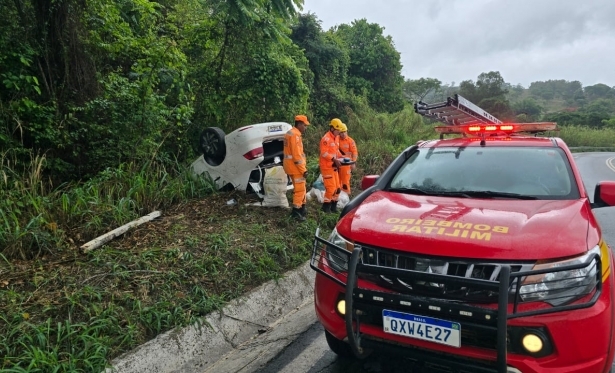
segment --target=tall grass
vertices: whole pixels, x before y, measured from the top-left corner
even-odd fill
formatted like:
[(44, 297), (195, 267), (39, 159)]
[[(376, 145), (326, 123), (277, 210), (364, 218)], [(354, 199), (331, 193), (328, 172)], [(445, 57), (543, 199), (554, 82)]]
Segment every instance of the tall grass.
[[(172, 328), (201, 323), (203, 317), (249, 289), (265, 281), (280, 278), (284, 272), (305, 262), (309, 255), (317, 220), (311, 219), (299, 226), (288, 215), (287, 211), (273, 213), (268, 209), (246, 207), (240, 196), (236, 195), (240, 202), (226, 218), (215, 225), (206, 220), (192, 219), (187, 221), (170, 211), (168, 220), (159, 222), (165, 228), (160, 239), (149, 239), (146, 245), (124, 245), (119, 248), (113, 245), (88, 253), (65, 265), (32, 260), (25, 274), (17, 270), (7, 272), (9, 276), (0, 278), (0, 357), (0, 372), (100, 372), (117, 356)], [(218, 204), (203, 199), (190, 201), (191, 209), (207, 215), (220, 209)], [(333, 215), (320, 221), (322, 229), (331, 229), (335, 222)], [(149, 235), (152, 231), (144, 229), (140, 234), (137, 228), (133, 238), (139, 244), (143, 233)], [(221, 203), (229, 197), (213, 195)], [(5, 277), (10, 282), (8, 286), (1, 284)]]
[(80, 184), (66, 184), (56, 188), (44, 177), (46, 157), (30, 154), (30, 164), (20, 165), (17, 161), (17, 155), (6, 151), (0, 158), (0, 254), (7, 258), (33, 259), (44, 253), (51, 254), (74, 242), (87, 240), (154, 210), (171, 205), (181, 200), (211, 194), (216, 188), (207, 178), (193, 176), (187, 167), (168, 161), (148, 161), (141, 165), (133, 164), (123, 164), (114, 169), (108, 169), (95, 178)]
[(559, 135), (566, 143), (570, 147), (604, 148), (604, 150), (615, 151), (615, 128), (609, 127), (598, 129), (580, 126), (561, 126)]

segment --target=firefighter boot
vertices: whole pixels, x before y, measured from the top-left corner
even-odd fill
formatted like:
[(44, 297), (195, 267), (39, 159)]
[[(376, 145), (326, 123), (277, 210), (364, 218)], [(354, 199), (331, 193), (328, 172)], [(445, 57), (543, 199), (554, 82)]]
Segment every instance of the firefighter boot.
[(326, 213), (330, 213), (331, 211), (331, 202), (324, 202), (322, 206), (321, 210)]
[(306, 204), (303, 204), (301, 208), (300, 207), (300, 212), (302, 216), (307, 217), (307, 211)]
[(293, 207), (290, 216), (296, 220), (302, 222), (306, 220), (306, 217), (302, 215), (301, 210), (302, 209)]
[(332, 200), (330, 209), (332, 213), (337, 213), (337, 211), (338, 213), (337, 206), (338, 201), (333, 201)]

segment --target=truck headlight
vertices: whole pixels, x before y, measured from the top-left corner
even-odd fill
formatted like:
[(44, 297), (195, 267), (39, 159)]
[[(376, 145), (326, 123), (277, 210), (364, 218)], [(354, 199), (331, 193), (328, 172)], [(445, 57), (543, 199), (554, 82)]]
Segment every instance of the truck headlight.
[(334, 229), (328, 239), (328, 242), (334, 245), (327, 245), (326, 248), (327, 257), (330, 267), (337, 272), (347, 272), (348, 268), (348, 262), (350, 254), (354, 248), (354, 244), (351, 242), (345, 239)]
[[(523, 279), (520, 289), (520, 295), (523, 301), (527, 302), (534, 301), (543, 301), (555, 306), (563, 305), (574, 301), (582, 297), (591, 293), (596, 285), (596, 276), (597, 264), (595, 258), (589, 262), (589, 258), (598, 253), (603, 264), (608, 265), (608, 255), (605, 262), (604, 253), (599, 245), (585, 254), (578, 257), (557, 262), (535, 264), (533, 270), (553, 269), (554, 272), (528, 276)], [(588, 263), (585, 267), (570, 270), (558, 271), (558, 268), (571, 265), (581, 264)]]

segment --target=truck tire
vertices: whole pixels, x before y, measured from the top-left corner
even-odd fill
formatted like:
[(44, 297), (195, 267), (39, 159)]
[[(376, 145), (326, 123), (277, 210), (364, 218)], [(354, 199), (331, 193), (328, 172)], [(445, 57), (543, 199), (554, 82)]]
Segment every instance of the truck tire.
[(217, 127), (208, 127), (202, 131), (199, 140), (200, 149), (203, 154), (205, 161), (212, 166), (216, 166), (222, 163), (225, 157), (226, 153), (225, 134), (223, 130)]

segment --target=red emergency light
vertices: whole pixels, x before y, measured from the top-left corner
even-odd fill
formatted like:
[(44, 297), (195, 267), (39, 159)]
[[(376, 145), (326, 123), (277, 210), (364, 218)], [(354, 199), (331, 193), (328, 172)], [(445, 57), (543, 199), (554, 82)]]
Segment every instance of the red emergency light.
[(532, 133), (558, 130), (556, 122), (536, 122), (534, 123), (518, 123), (478, 125), (458, 125), (438, 126), (434, 129), (441, 134), (462, 134), (483, 135), (503, 133), (503, 134), (522, 133)]

